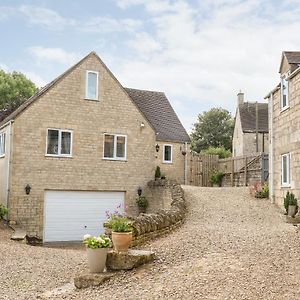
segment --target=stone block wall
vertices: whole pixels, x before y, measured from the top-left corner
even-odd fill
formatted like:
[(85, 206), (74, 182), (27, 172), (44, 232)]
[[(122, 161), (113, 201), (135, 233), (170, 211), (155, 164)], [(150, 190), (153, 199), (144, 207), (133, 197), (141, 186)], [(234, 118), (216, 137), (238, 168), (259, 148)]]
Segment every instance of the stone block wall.
[[(164, 207), (150, 213), (141, 214), (136, 217), (132, 217), (133, 229), (133, 239), (132, 246), (140, 244), (146, 241), (163, 235), (179, 227), (183, 223), (186, 212), (186, 205), (184, 197), (184, 193), (179, 183), (174, 180), (155, 180), (148, 182), (148, 193), (151, 189), (151, 194), (156, 196), (156, 198), (148, 199), (149, 202), (154, 201), (158, 203), (156, 207), (160, 205)], [(105, 223), (106, 233), (110, 235), (110, 230)], [(154, 204), (151, 208), (155, 208)]]

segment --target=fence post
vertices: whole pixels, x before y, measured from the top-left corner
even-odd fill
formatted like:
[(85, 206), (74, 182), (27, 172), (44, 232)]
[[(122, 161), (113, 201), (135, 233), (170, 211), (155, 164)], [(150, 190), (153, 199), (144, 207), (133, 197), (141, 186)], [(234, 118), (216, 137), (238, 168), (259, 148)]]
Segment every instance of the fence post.
[(234, 184), (234, 158), (232, 158), (231, 163), (231, 185), (233, 188)]
[(244, 173), (244, 182), (245, 180), (244, 185), (247, 186), (247, 157), (245, 157), (244, 164), (245, 162)]

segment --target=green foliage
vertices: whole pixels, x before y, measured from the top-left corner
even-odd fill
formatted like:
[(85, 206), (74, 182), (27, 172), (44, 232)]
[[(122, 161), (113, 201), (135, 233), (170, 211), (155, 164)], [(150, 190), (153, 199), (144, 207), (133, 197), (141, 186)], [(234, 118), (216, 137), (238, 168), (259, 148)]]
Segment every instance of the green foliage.
[(25, 75), (19, 72), (6, 73), (6, 72), (0, 69), (0, 109), (8, 109), (13, 110), (20, 106), (23, 102), (29, 98), (38, 90), (34, 83), (30, 80), (25, 77)]
[(226, 175), (222, 172), (220, 171), (216, 171), (211, 175), (210, 180), (210, 181), (212, 184), (216, 184), (220, 186), (221, 186), (223, 176)]
[(108, 221), (108, 224), (112, 231), (117, 232), (131, 232), (133, 228), (132, 227), (132, 223), (127, 217), (120, 215), (112, 215)]
[(208, 149), (204, 150), (201, 151), (201, 153), (205, 154), (218, 155), (220, 159), (225, 158), (231, 157), (232, 155), (231, 151), (230, 150), (226, 150), (223, 146), (221, 147), (209, 147)]
[(157, 166), (155, 172), (155, 179), (157, 179), (161, 178), (162, 174), (161, 176), (161, 171), (159, 166)]
[(2, 204), (0, 204), (0, 219), (1, 221), (8, 212), (8, 209)]
[(192, 141), (191, 144), (192, 150), (193, 150), (199, 153), (203, 150), (207, 149), (210, 147), (223, 147), (227, 150), (231, 150), (233, 132), (234, 128), (234, 121), (229, 111), (221, 108), (213, 108), (207, 112), (198, 115), (198, 122), (195, 123), (191, 136)]
[(269, 198), (269, 187), (267, 183), (264, 183), (263, 187), (262, 187), (261, 191), (257, 191), (255, 197), (258, 198)]
[(144, 196), (139, 196), (136, 201), (137, 204), (139, 208), (146, 209), (149, 205), (147, 198)]
[(296, 206), (296, 212), (298, 209), (297, 198), (295, 196), (292, 192), (287, 192), (286, 196), (284, 198), (284, 206), (287, 214), (288, 212), (288, 206), (291, 205)]
[(103, 248), (107, 248), (111, 246), (111, 242), (110, 238), (106, 237), (105, 235), (101, 235), (98, 237), (92, 236), (88, 234), (87, 233), (84, 237), (83, 242), (87, 247), (87, 248), (96, 249)]

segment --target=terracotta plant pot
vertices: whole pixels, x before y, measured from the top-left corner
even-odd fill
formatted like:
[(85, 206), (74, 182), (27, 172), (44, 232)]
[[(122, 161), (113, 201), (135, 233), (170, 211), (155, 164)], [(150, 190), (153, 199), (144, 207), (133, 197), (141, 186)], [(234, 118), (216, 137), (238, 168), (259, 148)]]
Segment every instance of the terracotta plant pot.
[(132, 240), (132, 232), (114, 232), (113, 230), (112, 235), (112, 241), (114, 246), (114, 250), (120, 252), (127, 252), (129, 247)]
[(95, 249), (87, 248), (87, 252), (88, 262), (89, 269), (91, 273), (99, 273), (103, 272), (106, 264), (107, 255), (108, 251), (108, 248), (101, 248)]
[(296, 206), (294, 205), (289, 205), (288, 208), (288, 216), (293, 217), (296, 215)]

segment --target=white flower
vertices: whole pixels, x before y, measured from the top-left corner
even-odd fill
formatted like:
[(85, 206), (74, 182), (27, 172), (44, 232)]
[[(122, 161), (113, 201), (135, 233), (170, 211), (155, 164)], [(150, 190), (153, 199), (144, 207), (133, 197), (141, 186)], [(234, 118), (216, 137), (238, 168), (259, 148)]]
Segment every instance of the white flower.
[(91, 238), (91, 235), (89, 234), (85, 234), (83, 238), (85, 240)]
[(100, 243), (104, 243), (104, 240), (100, 237), (97, 238), (97, 239)]

